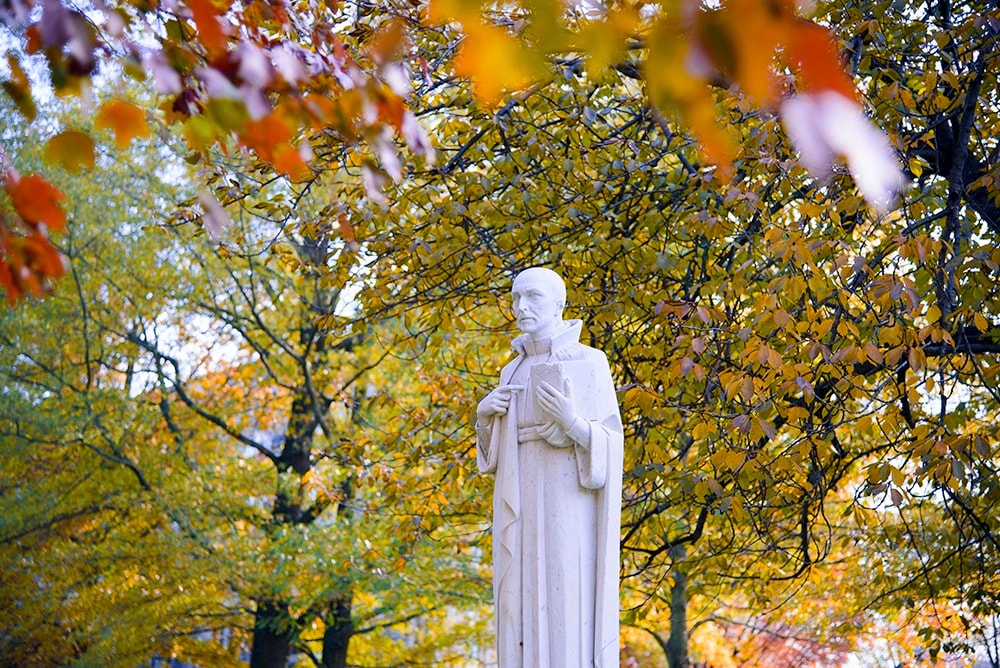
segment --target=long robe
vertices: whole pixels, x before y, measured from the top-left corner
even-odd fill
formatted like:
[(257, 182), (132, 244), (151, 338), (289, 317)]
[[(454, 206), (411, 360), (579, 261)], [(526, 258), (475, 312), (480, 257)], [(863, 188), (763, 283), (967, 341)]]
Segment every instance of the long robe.
[[(522, 335), (512, 343), (519, 355), (501, 371), (500, 385), (521, 385), (525, 389), (514, 392), (506, 416), (494, 416), (486, 425), (477, 425), (477, 456), (479, 471), (496, 474), (493, 505), (493, 576), (499, 668), (616, 668), (619, 664), (619, 557), (623, 436), (615, 389), (606, 357), (603, 352), (579, 343), (581, 321), (568, 321), (565, 328), (549, 339), (536, 341)], [(551, 445), (536, 433), (541, 420), (536, 419), (531, 374), (533, 364), (585, 361), (594, 380), (591, 388), (572, 388), (577, 414), (589, 424), (587, 443), (566, 442), (560, 446)]]

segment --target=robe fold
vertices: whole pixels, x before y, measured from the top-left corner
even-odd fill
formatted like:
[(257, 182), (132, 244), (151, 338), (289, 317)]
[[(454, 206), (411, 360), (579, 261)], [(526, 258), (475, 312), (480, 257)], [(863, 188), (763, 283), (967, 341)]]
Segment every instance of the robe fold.
[[(580, 343), (581, 321), (567, 321), (566, 327), (549, 339), (535, 341), (523, 335), (512, 343), (519, 355), (501, 371), (500, 384), (524, 386), (514, 393), (507, 413), (477, 427), (477, 463), (481, 472), (495, 474), (493, 540), (497, 647), (500, 668), (616, 668), (619, 664), (619, 558), (623, 433), (613, 382), (605, 353)], [(570, 387), (578, 416), (589, 424), (587, 443), (550, 444), (536, 433), (544, 418), (535, 415), (531, 366), (563, 361), (584, 368), (591, 381), (589, 387)]]

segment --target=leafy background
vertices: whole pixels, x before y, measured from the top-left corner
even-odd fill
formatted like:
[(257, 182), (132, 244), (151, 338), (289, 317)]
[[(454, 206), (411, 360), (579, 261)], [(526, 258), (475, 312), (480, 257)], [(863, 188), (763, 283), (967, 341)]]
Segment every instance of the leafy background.
[[(2, 483), (0, 652), (6, 665), (135, 665), (171, 659), (202, 665), (490, 665), (489, 482), (473, 472), (471, 412), (507, 358), (512, 328), (504, 294), (518, 268), (545, 263), (568, 277), (571, 316), (585, 318), (587, 339), (611, 358), (627, 430), (622, 563), (623, 665), (877, 665), (910, 661), (997, 663), (997, 275), (997, 9), (989, 3), (728, 2), (712, 9), (689, 3), (480, 5), (472, 3), (248, 3), (231, 9), (203, 0), (182, 4), (5, 4), (3, 282), (10, 305), (0, 318)], [(832, 90), (866, 112), (856, 137), (817, 132), (813, 145), (792, 145), (785, 104), (792, 99), (820, 101)], [(888, 183), (893, 202), (871, 195), (870, 183)]]

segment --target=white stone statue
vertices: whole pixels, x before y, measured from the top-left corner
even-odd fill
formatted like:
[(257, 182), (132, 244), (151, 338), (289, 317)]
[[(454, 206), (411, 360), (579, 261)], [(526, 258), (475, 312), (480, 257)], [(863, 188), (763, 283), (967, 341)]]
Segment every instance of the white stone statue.
[(550, 269), (530, 268), (517, 275), (512, 286), (513, 311), (522, 334), (512, 342), (518, 356), (502, 370), (498, 385), (477, 407), (477, 456), (479, 471), (496, 474), (493, 507), (494, 594), (499, 668), (610, 668), (619, 666), (619, 559), (623, 434), (614, 386), (605, 354), (579, 342), (582, 321), (561, 319), (566, 293), (562, 279)]

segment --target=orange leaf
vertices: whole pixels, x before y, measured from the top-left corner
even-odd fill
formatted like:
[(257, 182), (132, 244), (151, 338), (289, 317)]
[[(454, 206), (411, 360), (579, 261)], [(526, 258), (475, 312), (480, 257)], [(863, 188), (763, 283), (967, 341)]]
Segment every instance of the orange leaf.
[(761, 104), (769, 105), (777, 102), (778, 86), (774, 74), (774, 59), (786, 22), (780, 14), (776, 16), (766, 9), (766, 3), (755, 3), (756, 10), (749, 15), (730, 10), (727, 14), (733, 28), (734, 45), (739, 61), (737, 72), (737, 82), (746, 93)]
[(356, 238), (353, 226), (345, 213), (341, 213), (338, 220), (342, 238), (353, 248), (356, 244)]
[(310, 172), (309, 168), (299, 151), (290, 145), (284, 144), (274, 148), (272, 163), (276, 170), (287, 175), (294, 180), (303, 180), (309, 176)]
[(816, 92), (824, 90), (830, 90), (838, 92), (852, 100), (858, 101), (856, 86), (846, 72), (832, 35), (828, 29), (806, 20), (798, 20), (791, 23), (792, 27), (787, 46), (790, 63), (798, 69), (802, 92)]
[(136, 106), (123, 100), (111, 100), (102, 105), (97, 115), (97, 127), (104, 129), (111, 129), (115, 135), (117, 146), (124, 148), (136, 137), (145, 137), (149, 135), (149, 128), (146, 121), (144, 112)]
[(732, 127), (718, 123), (716, 107), (707, 96), (703, 98), (695, 98), (682, 105), (682, 112), (693, 133), (699, 141), (702, 152), (709, 161), (717, 166), (717, 175), (726, 182), (731, 176), (731, 164), (737, 155), (736, 142)]
[(684, 122), (698, 139), (704, 155), (709, 161), (718, 166), (717, 174), (724, 179), (730, 178), (730, 164), (736, 154), (736, 145), (731, 128), (718, 123), (718, 113), (707, 78), (708, 72), (692, 71), (688, 64), (691, 54), (701, 51), (667, 21), (660, 21), (655, 26), (650, 38), (650, 47), (644, 70), (647, 94), (651, 102), (665, 114), (680, 114)]
[(216, 54), (226, 50), (227, 43), (227, 37), (219, 20), (217, 12), (211, 0), (187, 0), (188, 5), (192, 12), (194, 20), (198, 30), (199, 38), (210, 54)]
[(265, 161), (271, 161), (272, 152), (281, 144), (287, 144), (292, 136), (292, 129), (288, 123), (285, 116), (275, 112), (255, 121), (251, 120), (246, 123), (239, 134), (243, 144), (252, 149)]
[(385, 23), (376, 31), (368, 50), (374, 62), (382, 64), (398, 60), (402, 56), (402, 51), (405, 47), (406, 35), (406, 27), (400, 19), (394, 19)]
[(27, 265), (34, 274), (40, 277), (46, 277), (57, 278), (65, 274), (66, 269), (61, 256), (46, 236), (38, 231), (23, 239), (23, 246)]
[(45, 154), (47, 159), (60, 165), (70, 172), (77, 172), (84, 168), (90, 169), (94, 167), (95, 158), (93, 141), (86, 133), (75, 130), (67, 130), (50, 138), (45, 147)]
[(0, 286), (4, 287), (7, 302), (9, 306), (14, 306), (21, 293), (13, 279), (13, 275), (10, 267), (4, 259), (0, 257)]
[(66, 269), (61, 256), (43, 233), (37, 231), (26, 237), (3, 234), (3, 243), (0, 255), (0, 284), (4, 287), (8, 304), (12, 306), (23, 296), (30, 295), (41, 297), (49, 291), (48, 278), (56, 278), (64, 274)]
[(65, 214), (59, 203), (65, 196), (41, 176), (36, 174), (32, 174), (20, 178), (15, 181), (8, 181), (6, 186), (15, 207), (23, 219), (33, 226), (44, 223), (50, 230), (60, 232), (65, 230)]
[(506, 92), (524, 88), (542, 72), (541, 61), (534, 49), (528, 48), (503, 28), (475, 21), (463, 26), (467, 36), (462, 42), (454, 66), (457, 75), (471, 79), (474, 85), (475, 96), (487, 105), (495, 105)]
[(14, 306), (21, 294), (15, 276), (18, 270), (16, 266), (12, 267), (11, 263), (17, 265), (17, 259), (14, 255), (13, 242), (14, 238), (8, 235), (7, 227), (0, 220), (0, 285), (4, 288), (7, 302), (9, 306)]
[(406, 110), (405, 102), (402, 98), (385, 90), (382, 94), (378, 95), (375, 99), (375, 103), (379, 113), (379, 118), (385, 121), (394, 128), (401, 131)]

